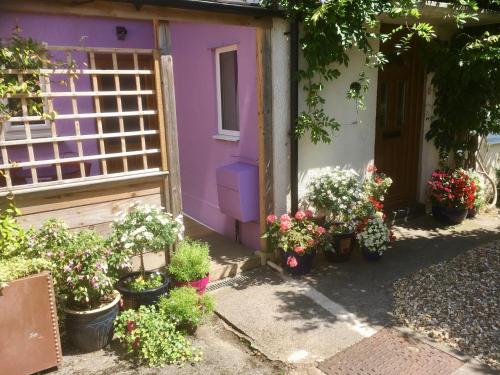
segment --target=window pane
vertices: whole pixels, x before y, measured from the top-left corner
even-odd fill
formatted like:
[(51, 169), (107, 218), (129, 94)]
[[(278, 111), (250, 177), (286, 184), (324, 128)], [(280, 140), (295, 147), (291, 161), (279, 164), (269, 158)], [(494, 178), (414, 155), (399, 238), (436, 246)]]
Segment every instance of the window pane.
[(238, 73), (237, 68), (237, 51), (230, 51), (228, 52), (219, 53), (220, 71), (221, 103), (222, 129), (225, 130), (239, 131), (238, 96), (237, 93), (237, 77)]
[(379, 96), (380, 94), (379, 101), (377, 110), (378, 112), (378, 120), (379, 124), (382, 128), (386, 128), (387, 126), (387, 107), (388, 101), (387, 88), (387, 84), (385, 81), (381, 81), (379, 87)]

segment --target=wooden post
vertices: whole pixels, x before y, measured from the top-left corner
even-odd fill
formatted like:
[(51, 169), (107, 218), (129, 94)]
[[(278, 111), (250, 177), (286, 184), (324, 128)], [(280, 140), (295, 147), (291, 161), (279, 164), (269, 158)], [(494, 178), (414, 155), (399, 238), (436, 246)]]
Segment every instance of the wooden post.
[[(260, 218), (259, 222), (261, 235), (266, 231), (266, 215), (274, 211), (273, 174), (272, 115), (272, 72), (271, 49), (271, 30), (260, 26), (257, 30), (256, 40), (257, 48), (257, 83), (258, 105), (259, 165), (259, 196)], [(267, 252), (267, 239), (261, 239), (260, 244), (261, 253)], [(265, 263), (265, 256), (262, 261)]]
[(161, 89), (163, 101), (163, 110), (165, 129), (166, 147), (167, 155), (169, 162), (169, 170), (168, 183), (165, 188), (169, 190), (169, 194), (170, 210), (173, 215), (176, 216), (182, 213), (182, 202), (180, 172), (178, 138), (176, 113), (175, 92), (173, 65), (173, 60), (170, 54), (170, 40), (168, 27), (168, 23), (162, 22), (155, 22), (156, 28), (156, 38), (161, 55), (160, 60), (161, 82)]

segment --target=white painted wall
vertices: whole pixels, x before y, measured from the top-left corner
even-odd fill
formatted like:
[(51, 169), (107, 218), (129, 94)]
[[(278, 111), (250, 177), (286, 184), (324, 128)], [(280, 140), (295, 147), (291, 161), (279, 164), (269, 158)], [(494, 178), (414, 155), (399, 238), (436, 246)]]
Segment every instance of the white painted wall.
[[(349, 52), (350, 59), (349, 68), (340, 67), (341, 76), (337, 79), (327, 83), (324, 88), (322, 95), (326, 99), (325, 108), (327, 114), (337, 119), (342, 126), (340, 130), (334, 134), (332, 144), (319, 143), (315, 145), (311, 143), (308, 136), (302, 138), (299, 142), (299, 198), (303, 196), (309, 179), (326, 167), (338, 166), (356, 169), (360, 174), (364, 173), (366, 166), (374, 161), (375, 131), (377, 84), (378, 73), (376, 69), (367, 70), (367, 75), (370, 80), (370, 87), (365, 96), (365, 110), (358, 110), (356, 101), (345, 98), (351, 82), (357, 81), (360, 73), (364, 68), (365, 55), (356, 50)], [(305, 94), (301, 89), (299, 95), (299, 111), (305, 110)]]
[(439, 159), (439, 155), (437, 150), (432, 142), (427, 142), (425, 139), (425, 135), (430, 128), (434, 108), (435, 92), (431, 83), (432, 75), (428, 75), (426, 78), (423, 117), (423, 126), (420, 143), (419, 180), (418, 184), (417, 197), (419, 202), (424, 203), (428, 200), (428, 195), (427, 182), (434, 170), (438, 167)]
[(289, 135), (290, 121), (290, 43), (288, 35), (289, 27), (288, 21), (280, 18), (274, 18), (271, 38), (272, 52), (273, 98), (272, 112), (273, 124), (273, 167), (274, 179), (273, 183), (274, 195), (274, 211), (279, 214), (284, 213), (290, 210), (290, 139)]

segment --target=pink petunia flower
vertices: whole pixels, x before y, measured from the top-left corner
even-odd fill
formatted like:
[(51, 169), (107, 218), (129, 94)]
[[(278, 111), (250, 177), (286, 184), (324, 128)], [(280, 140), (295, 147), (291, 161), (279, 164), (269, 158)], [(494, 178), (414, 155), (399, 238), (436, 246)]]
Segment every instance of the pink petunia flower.
[(273, 223), (277, 220), (277, 216), (273, 214), (271, 214), (267, 216), (266, 220), (269, 224)]
[(294, 252), (299, 255), (303, 255), (305, 251), (305, 249), (301, 246), (298, 246), (294, 247)]
[(299, 220), (299, 221), (303, 220), (306, 216), (306, 215), (304, 211), (297, 211), (295, 214), (295, 219)]
[(292, 268), (293, 268), (297, 267), (298, 263), (296, 258), (294, 256), (290, 256), (287, 261), (287, 265)]

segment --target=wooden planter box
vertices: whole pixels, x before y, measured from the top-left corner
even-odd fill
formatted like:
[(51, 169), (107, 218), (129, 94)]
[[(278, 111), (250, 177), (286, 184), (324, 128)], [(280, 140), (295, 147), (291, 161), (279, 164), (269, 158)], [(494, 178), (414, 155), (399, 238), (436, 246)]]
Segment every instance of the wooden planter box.
[(14, 281), (0, 291), (0, 372), (12, 375), (33, 373), (57, 366), (61, 363), (62, 356), (56, 308), (51, 273), (43, 272), (38, 274)]

